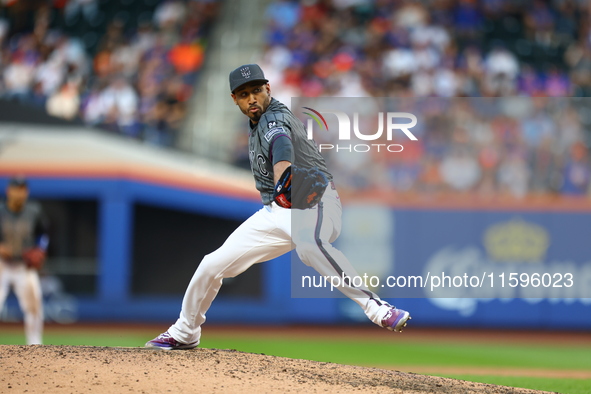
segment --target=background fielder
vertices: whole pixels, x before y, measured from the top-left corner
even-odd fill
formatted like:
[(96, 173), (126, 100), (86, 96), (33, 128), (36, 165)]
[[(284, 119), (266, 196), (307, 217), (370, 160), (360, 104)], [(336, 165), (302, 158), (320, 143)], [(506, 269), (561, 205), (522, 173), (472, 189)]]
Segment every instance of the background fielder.
[(47, 223), (43, 216), (40, 205), (32, 202), (27, 202), (29, 193), (27, 181), (21, 177), (15, 177), (10, 180), (6, 192), (6, 202), (0, 205), (0, 311), (3, 306), (11, 288), (13, 288), (24, 316), (26, 340), (28, 344), (41, 344), (43, 328), (43, 309), (41, 288), (38, 271), (42, 266), (49, 240), (47, 233)]
[[(236, 229), (219, 249), (204, 257), (197, 269), (185, 293), (179, 318), (166, 332), (146, 343), (146, 347), (155, 347), (165, 349), (187, 349), (196, 347), (199, 343), (202, 325), (206, 319), (206, 313), (221, 287), (223, 279), (236, 276), (256, 263), (270, 260), (295, 249), (302, 261), (315, 269), (324, 277), (345, 274), (350, 277), (358, 276), (351, 264), (342, 253), (330, 244), (340, 235), (342, 210), (340, 200), (324, 161), (313, 141), (308, 140), (303, 125), (286, 106), (271, 97), (271, 88), (260, 67), (256, 63), (239, 67), (230, 73), (230, 87), (234, 102), (249, 119), (249, 155), (252, 171), (264, 206)], [(410, 317), (408, 312), (396, 308), (381, 300), (366, 288), (356, 288), (344, 285), (338, 289), (359, 304), (371, 321), (380, 326), (395, 331), (401, 331)], [(305, 209), (288, 209), (291, 205), (290, 193), (295, 194), (299, 190), (290, 190), (292, 177), (288, 176), (293, 166), (293, 170), (304, 169), (315, 171), (329, 182), (323, 191), (321, 202)], [(292, 229), (292, 214), (297, 216), (298, 226)], [(309, 196), (315, 192), (310, 189)]]

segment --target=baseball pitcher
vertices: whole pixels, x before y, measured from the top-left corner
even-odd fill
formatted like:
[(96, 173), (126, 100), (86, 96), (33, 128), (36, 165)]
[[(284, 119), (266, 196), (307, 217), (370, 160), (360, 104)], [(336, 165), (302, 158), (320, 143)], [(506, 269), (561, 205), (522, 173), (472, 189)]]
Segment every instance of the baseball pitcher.
[[(250, 64), (236, 68), (229, 76), (231, 96), (235, 104), (249, 119), (249, 155), (252, 172), (264, 206), (238, 227), (219, 249), (204, 257), (197, 269), (185, 293), (179, 318), (166, 332), (146, 343), (146, 347), (165, 349), (190, 349), (199, 345), (202, 325), (206, 319), (206, 313), (217, 294), (224, 278), (235, 277), (256, 263), (271, 260), (294, 249), (302, 261), (315, 269), (323, 276), (357, 276), (356, 272), (345, 256), (331, 245), (341, 233), (341, 203), (330, 173), (314, 142), (308, 139), (303, 123), (284, 105), (271, 97), (271, 87), (259, 65)], [(410, 317), (408, 312), (391, 306), (366, 288), (357, 288), (344, 283), (338, 289), (358, 304), (373, 323), (393, 331), (401, 331)], [(296, 217), (299, 225), (292, 229), (292, 221)]]
[(26, 340), (28, 344), (42, 344), (43, 310), (41, 289), (38, 271), (43, 265), (49, 240), (47, 233), (47, 225), (39, 205), (31, 202), (27, 202), (29, 192), (26, 179), (18, 176), (10, 180), (6, 192), (6, 202), (0, 205), (0, 308), (1, 310), (12, 286), (24, 316)]

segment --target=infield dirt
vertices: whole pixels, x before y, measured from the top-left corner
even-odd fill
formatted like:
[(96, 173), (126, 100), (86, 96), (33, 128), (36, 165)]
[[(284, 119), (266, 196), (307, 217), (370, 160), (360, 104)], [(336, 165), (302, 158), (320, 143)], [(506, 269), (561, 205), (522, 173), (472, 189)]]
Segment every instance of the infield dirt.
[(543, 393), (538, 391), (491, 385), (374, 368), (369, 368), (246, 353), (236, 351), (198, 348), (186, 351), (167, 351), (138, 348), (83, 347), (77, 346), (32, 346), (0, 345), (0, 392), (55, 393), (120, 393), (124, 392), (143, 393), (365, 393), (473, 393), (508, 394)]

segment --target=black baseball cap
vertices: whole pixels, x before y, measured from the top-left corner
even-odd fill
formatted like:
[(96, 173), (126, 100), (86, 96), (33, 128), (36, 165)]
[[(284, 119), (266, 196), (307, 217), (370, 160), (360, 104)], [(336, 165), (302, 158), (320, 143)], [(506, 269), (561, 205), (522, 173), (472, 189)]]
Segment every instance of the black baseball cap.
[(229, 76), (230, 89), (232, 93), (237, 89), (243, 85), (250, 82), (257, 81), (267, 83), (268, 81), (265, 77), (263, 72), (259, 65), (255, 64), (247, 64), (239, 67), (232, 71)]
[(27, 187), (28, 185), (27, 179), (23, 176), (13, 176), (9, 181), (8, 185), (14, 187)]

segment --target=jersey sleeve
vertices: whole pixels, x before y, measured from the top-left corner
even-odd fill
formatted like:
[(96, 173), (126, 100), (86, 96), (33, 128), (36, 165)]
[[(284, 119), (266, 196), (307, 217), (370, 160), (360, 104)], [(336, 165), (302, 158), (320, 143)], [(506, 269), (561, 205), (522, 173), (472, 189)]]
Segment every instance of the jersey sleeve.
[(283, 135), (277, 138), (274, 142), (270, 149), (270, 153), (272, 164), (274, 165), (281, 161), (287, 161), (293, 163), (294, 152), (293, 145), (290, 139), (287, 136)]
[(262, 149), (267, 152), (269, 158), (273, 165), (280, 161), (288, 161), (293, 163), (294, 157), (291, 128), (285, 117), (282, 113), (272, 113), (262, 116), (260, 122), (262, 122), (260, 141)]

